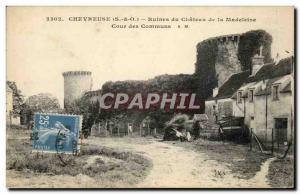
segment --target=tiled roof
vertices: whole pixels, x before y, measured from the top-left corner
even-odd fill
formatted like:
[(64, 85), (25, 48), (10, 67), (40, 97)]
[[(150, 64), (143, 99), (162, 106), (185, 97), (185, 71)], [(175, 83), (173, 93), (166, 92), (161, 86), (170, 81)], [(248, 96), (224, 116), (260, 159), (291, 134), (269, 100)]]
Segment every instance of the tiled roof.
[(248, 70), (246, 71), (231, 75), (227, 81), (220, 87), (218, 93), (216, 97), (211, 97), (207, 99), (209, 100), (220, 99), (229, 98), (247, 81), (249, 74), (250, 76), (250, 71)]
[(205, 114), (194, 114), (193, 120), (201, 121), (205, 121), (208, 120), (208, 116)]
[(287, 93), (292, 92), (291, 87), (291, 82), (290, 82), (279, 92), (283, 93)]
[(270, 79), (277, 77), (280, 77), (286, 75), (291, 74), (292, 70), (292, 65), (293, 61), (292, 57), (288, 57), (290, 58), (285, 58), (281, 60), (276, 64), (277, 63), (271, 63), (263, 65), (254, 76), (250, 76), (247, 81), (248, 83), (250, 82), (254, 82), (263, 80)]
[[(218, 95), (215, 97), (211, 97), (206, 100), (211, 100), (229, 98), (236, 98), (235, 94), (237, 90), (241, 89), (243, 85), (245, 86), (252, 83), (266, 80), (267, 85), (265, 90), (259, 87), (255, 95), (263, 95), (271, 93), (271, 86), (272, 84), (286, 75), (291, 74), (292, 71), (293, 57), (289, 57), (281, 60), (277, 63), (273, 62), (274, 63), (265, 64), (258, 70), (254, 76), (250, 76), (250, 71), (245, 71), (240, 73), (234, 74), (219, 88)], [(285, 86), (280, 92), (289, 92), (291, 87), (292, 86)], [(245, 92), (244, 97), (248, 94)]]
[(272, 91), (271, 91), (273, 83), (274, 84), (275, 84), (279, 83), (284, 84), (282, 89), (280, 89), (281, 94), (283, 92), (290, 92), (291, 90), (291, 81), (288, 76), (283, 76), (285, 77), (278, 77), (271, 79), (265, 81), (266, 87), (264, 88), (258, 88), (257, 93), (256, 91), (255, 96), (268, 95), (270, 95)]

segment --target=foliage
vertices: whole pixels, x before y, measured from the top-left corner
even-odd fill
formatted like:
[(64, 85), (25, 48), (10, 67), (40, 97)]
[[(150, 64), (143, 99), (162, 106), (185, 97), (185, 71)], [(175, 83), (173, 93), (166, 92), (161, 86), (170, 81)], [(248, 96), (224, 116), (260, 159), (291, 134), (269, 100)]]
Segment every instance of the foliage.
[(8, 87), (12, 90), (13, 94), (13, 114), (20, 114), (21, 108), (22, 103), (23, 105), (24, 100), (24, 96), (22, 94), (21, 90), (19, 90), (15, 82), (11, 81), (6, 81), (7, 87)]
[(247, 70), (251, 68), (252, 61), (252, 57), (256, 54), (259, 54), (260, 48), (261, 45), (263, 47), (262, 51), (262, 55), (266, 58), (264, 58), (264, 62), (267, 63), (272, 61), (271, 56), (271, 51), (272, 37), (270, 34), (263, 30), (252, 30), (254, 31), (249, 31), (245, 33), (241, 36), (238, 48), (238, 59), (240, 60), (242, 67), (243, 70)]
[(211, 39), (211, 40), (200, 42), (197, 46), (197, 60), (195, 66), (195, 74), (198, 79), (199, 84), (197, 92), (200, 97), (204, 99), (212, 95), (212, 89), (216, 87), (217, 85), (217, 80), (215, 68), (215, 64), (217, 59), (218, 48), (216, 39)]
[(139, 92), (149, 93), (150, 92), (158, 92), (156, 93), (164, 92), (181, 92), (185, 91), (187, 92), (194, 91), (197, 85), (196, 84), (196, 80), (194, 76), (192, 75), (185, 74), (171, 75), (166, 74), (158, 76), (157, 76), (152, 79), (146, 80), (129, 80), (125, 81), (107, 82), (103, 84), (102, 89), (103, 93), (112, 92), (125, 92), (129, 94), (131, 93), (133, 94)]
[[(104, 93), (113, 92), (111, 93), (123, 92), (129, 94), (141, 93), (145, 94), (153, 92), (158, 93), (194, 92), (196, 91), (198, 79), (193, 75), (184, 74), (172, 75), (165, 74), (165, 75), (156, 76), (152, 79), (146, 80), (134, 80), (111, 82), (106, 82), (102, 87), (102, 92)], [(165, 125), (165, 123), (171, 119), (174, 114), (174, 111), (157, 109), (151, 109), (137, 112), (125, 109), (122, 109), (106, 111), (101, 112), (101, 119), (106, 119), (114, 121), (118, 121), (119, 123), (126, 122), (130, 122), (137, 127), (147, 116), (150, 121), (151, 128), (155, 128), (162, 129)], [(121, 118), (120, 115), (124, 115)]]
[(48, 93), (41, 93), (36, 95), (35, 95), (28, 97), (29, 98), (25, 101), (25, 105), (23, 106), (34, 112), (54, 112), (56, 113), (60, 111), (60, 107), (59, 102), (57, 98)]
[(82, 127), (84, 130), (87, 129), (91, 129), (92, 125), (97, 122), (99, 121), (99, 108), (100, 106), (98, 100), (96, 103), (92, 103), (90, 100), (87, 96), (82, 96), (81, 98), (77, 99), (68, 107), (67, 112), (72, 114), (81, 115), (83, 116), (83, 120)]

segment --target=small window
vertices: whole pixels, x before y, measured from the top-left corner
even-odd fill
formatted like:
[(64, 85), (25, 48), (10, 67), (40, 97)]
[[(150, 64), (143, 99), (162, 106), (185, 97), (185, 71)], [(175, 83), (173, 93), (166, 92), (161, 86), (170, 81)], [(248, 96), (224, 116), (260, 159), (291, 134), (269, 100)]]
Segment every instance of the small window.
[(272, 92), (273, 100), (279, 100), (279, 85), (274, 85), (272, 88)]
[(238, 103), (242, 103), (242, 91), (238, 91), (237, 96), (237, 101)]
[(249, 102), (253, 102), (254, 98), (254, 90), (252, 89), (248, 91), (250, 92), (248, 94)]

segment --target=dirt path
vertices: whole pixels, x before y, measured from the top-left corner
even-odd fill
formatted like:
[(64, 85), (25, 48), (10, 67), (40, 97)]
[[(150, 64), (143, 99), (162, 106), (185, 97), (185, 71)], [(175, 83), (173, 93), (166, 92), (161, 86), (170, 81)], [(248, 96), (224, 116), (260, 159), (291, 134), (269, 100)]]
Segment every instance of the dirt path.
[[(91, 138), (84, 143), (115, 148), (124, 151), (131, 151), (136, 152), (148, 158), (152, 161), (153, 167), (147, 177), (138, 184), (130, 187), (147, 188), (234, 188), (269, 188), (267, 177), (269, 165), (275, 158), (270, 158), (263, 163), (259, 172), (250, 180), (242, 179), (235, 176), (228, 167), (229, 164), (224, 163), (213, 160), (204, 152), (197, 152), (190, 149), (159, 141), (157, 139), (133, 138)], [(70, 185), (73, 187), (102, 187), (101, 183), (97, 182), (92, 178), (85, 175), (79, 175), (74, 177), (65, 175), (60, 176), (37, 175), (25, 177), (18, 172), (12, 171), (6, 171), (11, 180), (10, 184), (17, 186), (22, 179), (23, 185), (35, 187), (66, 187)], [(88, 159), (87, 162), (91, 163), (99, 157), (104, 160), (103, 156), (95, 156)], [(110, 187), (116, 188), (122, 186), (112, 181)]]
[(134, 146), (136, 150), (142, 153), (153, 161), (153, 168), (150, 173), (144, 181), (140, 183), (137, 187), (148, 187), (152, 188), (159, 187), (159, 188), (168, 187), (174, 188), (178, 187), (217, 188), (225, 187), (236, 188), (236, 187), (251, 188), (255, 187), (266, 188), (270, 187), (267, 182), (266, 176), (268, 173), (268, 169), (270, 162), (274, 159), (269, 159), (262, 165), (261, 170), (257, 173), (255, 177), (249, 180), (236, 178), (225, 165), (209, 159), (207, 155), (183, 148), (162, 142), (154, 141), (154, 143)]

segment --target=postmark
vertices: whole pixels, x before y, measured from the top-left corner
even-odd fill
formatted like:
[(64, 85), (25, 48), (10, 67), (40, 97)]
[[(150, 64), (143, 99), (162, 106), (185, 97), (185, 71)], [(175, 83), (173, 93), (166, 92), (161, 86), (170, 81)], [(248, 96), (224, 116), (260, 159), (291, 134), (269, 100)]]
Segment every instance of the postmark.
[(80, 145), (78, 142), (80, 134), (81, 129), (82, 117), (79, 115), (67, 115), (63, 114), (43, 113), (34, 113), (34, 122), (32, 140), (32, 151), (35, 152), (51, 153), (64, 154), (72, 154), (77, 155), (80, 151)]

